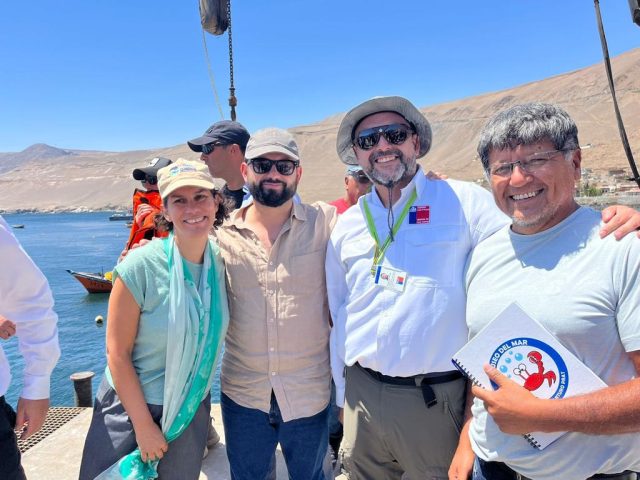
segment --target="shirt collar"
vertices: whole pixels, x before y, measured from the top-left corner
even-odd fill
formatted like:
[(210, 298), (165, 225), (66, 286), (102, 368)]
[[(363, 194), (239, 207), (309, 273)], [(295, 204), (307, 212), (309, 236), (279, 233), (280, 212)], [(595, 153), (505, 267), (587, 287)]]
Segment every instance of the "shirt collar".
[[(420, 165), (417, 165), (416, 173), (408, 185), (401, 189), (401, 196), (394, 204), (394, 208), (398, 205), (404, 205), (414, 189), (415, 188), (419, 198), (427, 186), (427, 181), (424, 173)], [(372, 188), (370, 192), (366, 196), (369, 204), (382, 208), (386, 208), (379, 197), (375, 188)]]
[[(244, 219), (244, 213), (254, 202), (252, 197), (247, 204), (236, 210), (232, 212), (228, 221), (228, 225), (232, 226), (239, 229), (244, 227), (245, 220)], [(290, 219), (295, 218), (301, 221), (307, 221), (307, 215), (305, 210), (302, 204), (294, 201), (293, 206), (291, 213)]]

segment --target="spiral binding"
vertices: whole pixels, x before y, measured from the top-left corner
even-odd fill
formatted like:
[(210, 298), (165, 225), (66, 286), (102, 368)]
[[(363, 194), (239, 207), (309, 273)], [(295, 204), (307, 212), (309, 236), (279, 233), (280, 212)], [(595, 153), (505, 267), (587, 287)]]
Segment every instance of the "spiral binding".
[[(453, 358), (452, 362), (456, 368), (462, 372), (473, 384), (479, 387), (484, 388), (476, 379), (457, 359)], [(530, 434), (524, 434), (523, 437), (527, 440), (530, 445), (539, 450), (542, 450), (540, 443)]]

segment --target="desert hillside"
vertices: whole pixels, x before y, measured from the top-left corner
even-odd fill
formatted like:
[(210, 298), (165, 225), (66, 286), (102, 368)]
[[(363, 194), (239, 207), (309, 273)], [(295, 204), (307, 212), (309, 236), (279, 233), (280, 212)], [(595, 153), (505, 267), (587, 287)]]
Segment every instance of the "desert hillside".
[[(597, 65), (501, 91), (422, 108), (432, 125), (434, 137), (432, 150), (421, 162), (426, 168), (444, 172), (456, 179), (475, 180), (482, 176), (479, 162), (474, 159), (478, 132), (489, 116), (506, 107), (528, 101), (541, 101), (560, 104), (573, 116), (579, 127), (581, 145), (592, 145), (584, 151), (583, 166), (598, 172), (628, 167), (621, 144), (603, 64)], [(155, 156), (198, 158), (185, 144), (160, 149), (123, 152), (106, 152), (79, 150), (36, 144), (18, 153), (0, 153), (0, 211), (37, 210), (45, 211), (62, 210), (122, 209), (129, 207), (131, 191), (138, 185), (131, 177), (131, 171)], [(336, 130), (344, 112), (312, 125), (299, 126), (291, 129), (298, 139), (302, 154), (303, 176), (299, 190), (305, 201), (332, 200), (342, 195), (344, 169), (335, 151)], [(634, 155), (640, 157), (640, 49), (636, 49), (612, 59), (618, 100)], [(402, 92), (379, 92), (383, 94), (402, 94)], [(345, 110), (353, 106), (345, 104)]]

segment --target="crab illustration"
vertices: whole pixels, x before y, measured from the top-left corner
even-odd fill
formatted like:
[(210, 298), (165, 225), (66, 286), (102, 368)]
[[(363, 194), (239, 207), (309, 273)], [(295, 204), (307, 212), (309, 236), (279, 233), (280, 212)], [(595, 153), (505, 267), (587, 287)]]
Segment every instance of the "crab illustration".
[(557, 379), (555, 372), (551, 371), (545, 372), (541, 354), (535, 350), (528, 353), (527, 357), (530, 362), (538, 366), (538, 372), (534, 373), (529, 373), (525, 364), (519, 364), (513, 371), (514, 374), (520, 376), (525, 382), (523, 386), (530, 391), (537, 390), (543, 383), (546, 378), (550, 387)]

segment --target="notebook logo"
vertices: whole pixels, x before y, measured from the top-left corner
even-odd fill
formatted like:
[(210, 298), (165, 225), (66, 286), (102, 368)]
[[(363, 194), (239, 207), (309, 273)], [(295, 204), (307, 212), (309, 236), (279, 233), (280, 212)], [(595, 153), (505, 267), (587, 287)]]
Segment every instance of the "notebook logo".
[[(563, 398), (568, 387), (569, 377), (565, 362), (555, 349), (543, 342), (531, 338), (521, 337), (506, 341), (496, 349), (492, 355), (489, 363), (509, 378), (530, 391), (536, 391), (536, 395), (542, 398)], [(493, 384), (494, 390), (498, 386)]]

